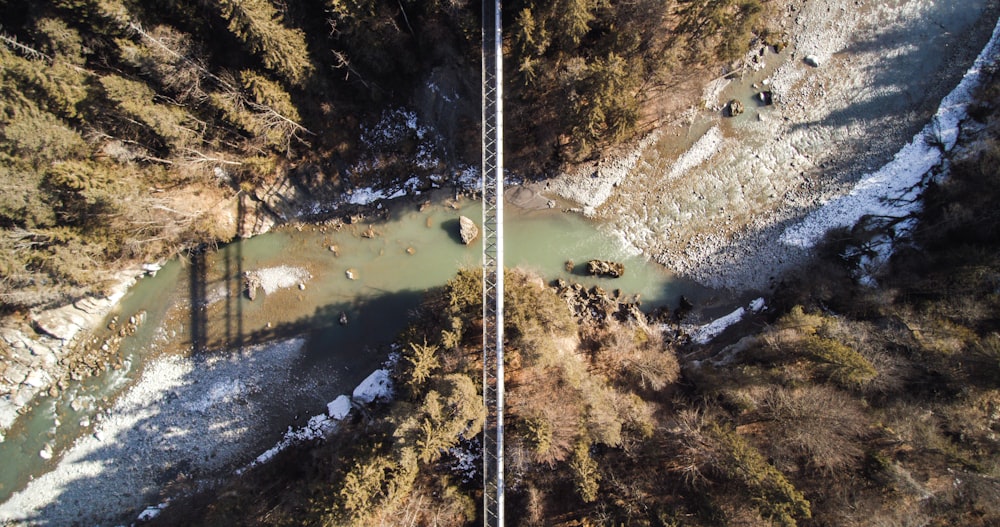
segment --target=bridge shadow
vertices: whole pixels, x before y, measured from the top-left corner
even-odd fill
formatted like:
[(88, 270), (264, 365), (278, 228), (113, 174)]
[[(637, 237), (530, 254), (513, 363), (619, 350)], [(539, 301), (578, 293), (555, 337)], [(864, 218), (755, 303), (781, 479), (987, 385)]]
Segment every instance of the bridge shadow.
[[(189, 357), (171, 357), (148, 366), (147, 375), (156, 379), (141, 389), (127, 392), (96, 436), (84, 436), (60, 464), (59, 497), (31, 515), (18, 519), (29, 524), (80, 525), (131, 523), (145, 507), (162, 502), (167, 496), (192, 491), (228, 475), (278, 442), (289, 425), (303, 426), (310, 416), (326, 412), (326, 403), (343, 393), (350, 394), (355, 386), (388, 358), (390, 341), (405, 327), (408, 312), (418, 306), (426, 293), (422, 291), (405, 291), (347, 303), (333, 303), (316, 308), (313, 315), (243, 335), (244, 346), (223, 349), (205, 348)], [(90, 514), (84, 503), (98, 500), (111, 504), (104, 507), (120, 512), (114, 515)], [(346, 311), (354, 313), (346, 327), (340, 323), (340, 314)]]

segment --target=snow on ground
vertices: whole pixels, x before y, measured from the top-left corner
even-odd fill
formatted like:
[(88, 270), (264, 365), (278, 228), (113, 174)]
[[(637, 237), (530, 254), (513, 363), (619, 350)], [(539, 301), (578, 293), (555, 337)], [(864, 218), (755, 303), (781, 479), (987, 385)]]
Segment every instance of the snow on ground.
[(298, 380), (296, 370), (306, 342), (302, 339), (293, 339), (250, 347), (240, 352), (192, 357), (170, 356), (150, 362), (139, 380), (121, 396), (111, 409), (95, 418), (94, 432), (77, 440), (66, 452), (57, 453), (58, 464), (53, 470), (32, 480), (27, 487), (0, 505), (0, 525), (7, 521), (46, 525), (113, 524), (126, 518), (135, 518), (149, 503), (159, 503), (159, 488), (176, 477), (210, 478), (248, 457), (246, 452), (266, 448), (267, 435), (260, 432), (269, 415), (283, 408), (289, 398), (316, 391), (316, 385)]
[(801, 222), (787, 229), (780, 238), (784, 244), (802, 247), (813, 247), (829, 229), (839, 227), (852, 226), (865, 215), (902, 217), (916, 211), (920, 205), (918, 198), (925, 175), (941, 162), (943, 154), (955, 146), (962, 121), (966, 119), (968, 107), (973, 98), (973, 92), (980, 83), (984, 68), (997, 63), (999, 22), (991, 39), (957, 87), (943, 99), (935, 116), (920, 132), (895, 155), (892, 161), (874, 172), (863, 176), (846, 196), (832, 200), (810, 214)]
[(305, 283), (312, 278), (311, 274), (306, 270), (301, 267), (283, 266), (264, 268), (259, 269), (253, 272), (260, 278), (260, 285), (266, 294), (271, 294), (279, 290), (296, 286), (301, 283)]
[(682, 175), (689, 170), (705, 162), (718, 152), (724, 140), (722, 133), (718, 126), (713, 126), (700, 138), (693, 144), (691, 148), (681, 155), (671, 167), (669, 171), (665, 176), (666, 180), (672, 180)]
[(731, 326), (741, 321), (747, 313), (748, 310), (753, 313), (758, 313), (766, 307), (764, 298), (758, 298), (750, 302), (748, 308), (740, 307), (726, 315), (701, 326), (688, 330), (691, 341), (697, 344), (703, 345), (708, 343)]

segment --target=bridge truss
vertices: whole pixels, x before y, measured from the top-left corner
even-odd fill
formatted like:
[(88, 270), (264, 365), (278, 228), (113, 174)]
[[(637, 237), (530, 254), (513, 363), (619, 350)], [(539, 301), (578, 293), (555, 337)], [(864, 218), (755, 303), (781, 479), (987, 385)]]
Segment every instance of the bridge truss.
[(483, 250), (483, 395), (487, 416), (483, 434), (483, 496), (484, 527), (502, 527), (504, 523), (504, 464), (503, 447), (504, 371), (503, 348), (503, 210), (502, 101), (502, 41), (500, 0), (484, 0), (482, 6), (482, 144)]

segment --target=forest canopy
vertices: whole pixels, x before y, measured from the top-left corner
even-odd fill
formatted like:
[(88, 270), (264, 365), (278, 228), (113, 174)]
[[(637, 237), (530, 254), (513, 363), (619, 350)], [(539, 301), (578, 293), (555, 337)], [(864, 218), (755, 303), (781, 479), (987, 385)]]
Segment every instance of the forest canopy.
[[(0, 183), (6, 191), (0, 201), (0, 298), (6, 311), (63, 302), (101, 289), (111, 270), (139, 260), (157, 258), (242, 235), (261, 189), (290, 173), (309, 191), (334, 193), (381, 178), (405, 177), (413, 172), (415, 148), (405, 143), (377, 146), (363, 140), (363, 130), (393, 108), (411, 108), (442, 135), (440, 158), (453, 167), (478, 163), (480, 3), (463, 0), (313, 0), (297, 2), (262, 0), (5, 0), (0, 3), (0, 137)], [(608, 2), (604, 0), (517, 1), (503, 2), (508, 90), (508, 168), (536, 178), (561, 163), (580, 161), (639, 132), (644, 101), (666, 85), (679, 67), (726, 65), (751, 45), (766, 0)], [(456, 103), (442, 105), (436, 90), (452, 98)], [(449, 173), (445, 166), (421, 169)]]

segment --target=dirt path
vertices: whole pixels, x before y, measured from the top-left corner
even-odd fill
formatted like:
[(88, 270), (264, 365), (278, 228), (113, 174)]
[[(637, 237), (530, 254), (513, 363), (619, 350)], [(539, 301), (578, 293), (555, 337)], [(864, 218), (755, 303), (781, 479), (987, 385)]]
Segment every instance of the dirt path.
[[(997, 19), (997, 0), (955, 0), (947, 3), (928, 0), (833, 0), (822, 2), (796, 0), (789, 3), (783, 18), (784, 31), (793, 38), (781, 56), (768, 49), (756, 58), (756, 69), (729, 84), (706, 89), (705, 108), (690, 109), (672, 125), (658, 130), (631, 154), (617, 157), (588, 172), (555, 178), (549, 189), (583, 204), (586, 211), (623, 233), (631, 243), (666, 266), (711, 287), (768, 290), (781, 272), (806, 261), (807, 249), (778, 242), (783, 232), (823, 203), (847, 193), (863, 175), (883, 165), (925, 125), (989, 39)], [(724, 117), (720, 109), (731, 97), (744, 100), (748, 111), (737, 118)], [(776, 105), (755, 104), (754, 96), (761, 90), (772, 90)], [(805, 56), (814, 56), (819, 67), (806, 64)]]

